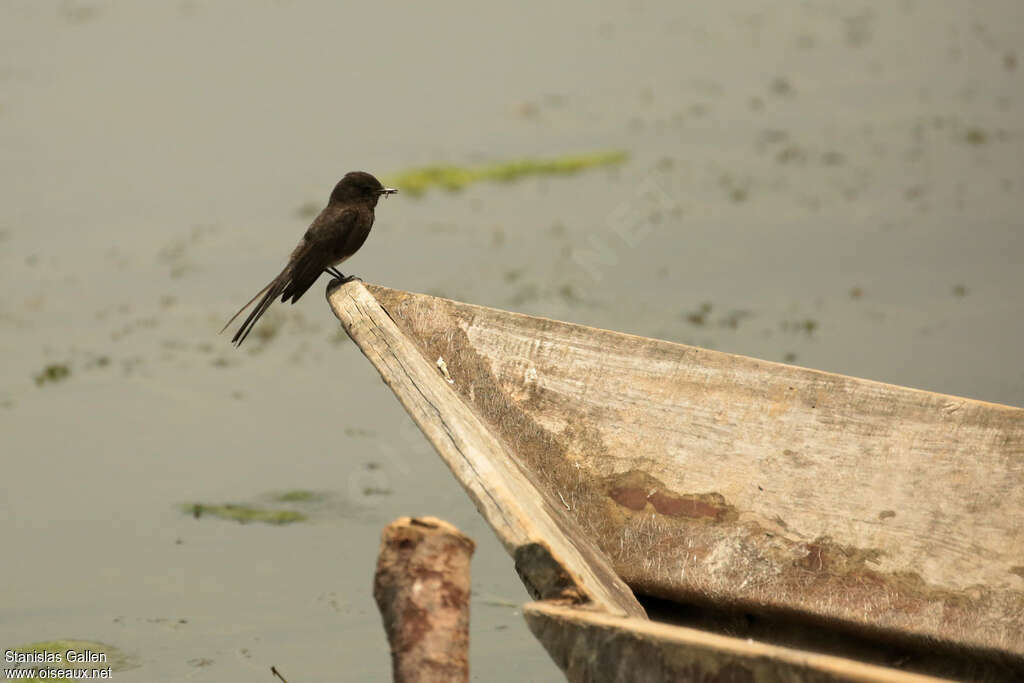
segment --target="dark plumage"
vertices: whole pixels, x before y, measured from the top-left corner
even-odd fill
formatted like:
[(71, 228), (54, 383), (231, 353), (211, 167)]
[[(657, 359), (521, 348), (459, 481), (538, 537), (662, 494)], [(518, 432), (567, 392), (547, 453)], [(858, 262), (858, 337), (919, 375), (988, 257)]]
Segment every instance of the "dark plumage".
[(278, 276), (259, 292), (228, 321), (221, 333), (252, 304), (259, 299), (259, 303), (254, 307), (231, 340), (237, 346), (243, 342), (256, 322), (277, 298), (294, 303), (308, 290), (323, 272), (327, 271), (340, 278), (345, 277), (332, 269), (352, 256), (366, 240), (374, 222), (374, 209), (380, 196), (396, 193), (396, 189), (386, 188), (371, 174), (359, 171), (346, 174), (337, 184), (331, 194), (327, 205), (314, 220), (290, 256), (288, 263)]

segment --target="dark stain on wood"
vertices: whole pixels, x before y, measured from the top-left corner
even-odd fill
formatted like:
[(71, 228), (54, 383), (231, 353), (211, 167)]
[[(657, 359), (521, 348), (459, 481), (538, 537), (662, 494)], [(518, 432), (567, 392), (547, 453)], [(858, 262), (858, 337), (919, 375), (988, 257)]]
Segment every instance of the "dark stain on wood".
[(623, 506), (635, 511), (643, 510), (646, 506), (648, 501), (648, 493), (638, 488), (624, 487), (618, 487), (612, 489), (608, 494), (614, 501)]
[(633, 511), (642, 511), (649, 504), (656, 513), (663, 515), (720, 522), (735, 520), (738, 516), (734, 507), (728, 504), (720, 493), (689, 493), (677, 494), (667, 490), (665, 486), (650, 474), (633, 470), (622, 475), (607, 479), (605, 485), (609, 497), (617, 503)]

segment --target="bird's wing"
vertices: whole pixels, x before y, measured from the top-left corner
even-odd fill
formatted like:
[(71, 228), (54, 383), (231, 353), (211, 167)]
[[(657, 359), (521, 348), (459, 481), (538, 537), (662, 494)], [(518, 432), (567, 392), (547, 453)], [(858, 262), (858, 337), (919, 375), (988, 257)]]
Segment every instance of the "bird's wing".
[(368, 221), (355, 206), (338, 209), (328, 207), (315, 219), (294, 251), (282, 272), (251, 299), (229, 320), (221, 331), (225, 330), (251, 305), (259, 299), (259, 302), (246, 318), (231, 340), (236, 346), (241, 345), (259, 319), (279, 295), (282, 302), (289, 300), (294, 303), (309, 289), (327, 267), (334, 265), (340, 259), (349, 256), (362, 245), (372, 223), (372, 214)]
[(307, 232), (303, 243), (292, 256), (290, 281), (281, 292), (281, 301), (295, 303), (312, 285), (326, 269), (350, 254), (346, 253), (346, 248), (354, 232), (358, 231), (360, 224), (360, 211), (354, 207), (347, 207), (337, 211), (325, 211), (314, 222)]

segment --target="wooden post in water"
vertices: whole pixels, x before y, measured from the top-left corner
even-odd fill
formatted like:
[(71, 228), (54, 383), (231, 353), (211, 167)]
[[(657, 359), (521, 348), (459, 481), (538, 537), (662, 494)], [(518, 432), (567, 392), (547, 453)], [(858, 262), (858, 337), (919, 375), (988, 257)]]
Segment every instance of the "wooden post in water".
[(374, 583), (373, 593), (382, 617), (392, 654), (393, 678), (396, 683), (468, 681), (470, 566), (475, 543), (448, 522), (432, 517), (415, 518), (403, 517), (391, 523), (383, 531)]

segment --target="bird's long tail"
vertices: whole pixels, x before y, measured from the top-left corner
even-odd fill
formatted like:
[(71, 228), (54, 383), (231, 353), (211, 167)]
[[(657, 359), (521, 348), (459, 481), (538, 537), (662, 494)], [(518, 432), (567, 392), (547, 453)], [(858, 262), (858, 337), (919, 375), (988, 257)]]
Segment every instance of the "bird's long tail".
[(287, 288), (291, 281), (290, 267), (286, 267), (282, 272), (239, 310), (225, 325), (220, 332), (222, 333), (251, 305), (259, 299), (259, 303), (249, 314), (231, 340), (235, 346), (240, 346), (259, 319), (266, 311), (276, 298)]

